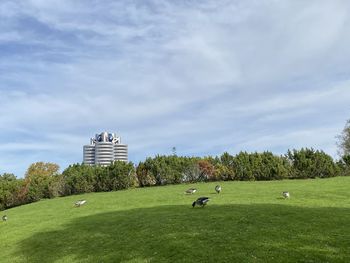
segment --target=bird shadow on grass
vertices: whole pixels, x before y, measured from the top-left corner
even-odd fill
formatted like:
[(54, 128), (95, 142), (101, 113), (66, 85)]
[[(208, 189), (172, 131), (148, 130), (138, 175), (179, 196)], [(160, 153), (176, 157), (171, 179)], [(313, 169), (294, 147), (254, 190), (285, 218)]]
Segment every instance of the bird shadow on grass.
[(54, 231), (36, 233), (21, 242), (18, 251), (28, 262), (161, 262), (350, 262), (350, 253), (348, 249), (350, 245), (350, 229), (348, 225), (350, 218), (349, 208), (308, 208), (283, 205), (255, 204), (253, 205), (209, 205), (204, 208), (193, 208), (186, 206), (162, 206), (104, 213), (78, 218)]

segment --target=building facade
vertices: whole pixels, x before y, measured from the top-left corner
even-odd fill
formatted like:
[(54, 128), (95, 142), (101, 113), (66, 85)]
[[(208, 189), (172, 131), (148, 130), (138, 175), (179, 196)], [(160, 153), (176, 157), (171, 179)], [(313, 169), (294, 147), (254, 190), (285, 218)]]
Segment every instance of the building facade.
[(83, 145), (83, 163), (90, 165), (100, 165), (105, 166), (110, 164), (114, 161), (120, 160), (121, 161), (128, 161), (128, 147), (126, 144), (122, 144), (120, 137), (117, 137), (115, 133), (102, 132), (101, 134), (96, 134), (95, 137), (90, 139), (90, 145)]

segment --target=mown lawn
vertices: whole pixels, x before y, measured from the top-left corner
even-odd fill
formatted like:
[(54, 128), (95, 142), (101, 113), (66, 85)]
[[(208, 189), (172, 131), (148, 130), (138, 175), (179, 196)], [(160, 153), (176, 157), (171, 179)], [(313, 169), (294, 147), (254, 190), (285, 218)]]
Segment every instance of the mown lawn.
[[(94, 193), (42, 201), (0, 212), (0, 216), (7, 214), (8, 222), (0, 222), (0, 262), (318, 262), (350, 262), (350, 177), (337, 178), (326, 179), (261, 182), (221, 182), (223, 192), (217, 195), (214, 190), (216, 183), (204, 183), (135, 189), (106, 193)], [(200, 196), (207, 196), (212, 199), (205, 208), (192, 208), (191, 203)], [(87, 204), (79, 208), (73, 207), (74, 201), (86, 198)], [(195, 187), (199, 190), (193, 195), (185, 195), (184, 191), (190, 187)], [(280, 192), (288, 190), (291, 195), (291, 199), (283, 199)]]

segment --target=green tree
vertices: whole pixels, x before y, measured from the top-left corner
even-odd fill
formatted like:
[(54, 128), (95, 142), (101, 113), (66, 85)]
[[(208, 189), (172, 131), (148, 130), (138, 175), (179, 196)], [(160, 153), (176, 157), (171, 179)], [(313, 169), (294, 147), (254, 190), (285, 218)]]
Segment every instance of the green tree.
[[(106, 178), (106, 174), (104, 168), (100, 166), (92, 166), (81, 164), (72, 164), (62, 172), (62, 175), (64, 183), (64, 195), (69, 195), (82, 193), (86, 193), (96, 191), (108, 191), (104, 187), (105, 185), (104, 178)], [(99, 184), (96, 183), (99, 182)]]
[(37, 162), (30, 165), (25, 175), (25, 193), (28, 200), (26, 201), (31, 202), (39, 200), (42, 198), (51, 198), (57, 195), (57, 186), (56, 184), (59, 177), (59, 167), (56, 163), (52, 163)]
[(235, 156), (233, 161), (234, 173), (235, 174), (237, 179), (239, 180), (246, 181), (250, 181), (255, 180), (255, 178), (252, 171), (250, 162), (251, 162), (250, 154), (246, 152), (241, 152)]
[(226, 152), (225, 152), (219, 157), (214, 158), (216, 159), (212, 159), (212, 161), (215, 167), (216, 179), (219, 180), (235, 180), (234, 165), (234, 156), (233, 156)]
[(108, 176), (108, 189), (109, 191), (125, 189), (135, 186), (135, 170), (134, 166), (132, 162), (116, 161), (109, 165), (111, 166), (106, 167)]
[(147, 186), (151, 186), (156, 184), (156, 181), (153, 175), (152, 173), (151, 175), (150, 169), (145, 162), (140, 162), (136, 170), (136, 175), (140, 186), (142, 187)]
[(16, 179), (16, 177), (12, 174), (6, 173), (2, 175), (0, 175), (0, 210), (10, 208), (15, 206), (20, 205), (23, 203), (21, 198), (20, 197), (21, 190), (23, 187), (23, 179)]
[(164, 156), (158, 155), (153, 158), (147, 158), (144, 162), (140, 162), (136, 170), (137, 177), (139, 182), (140, 186), (160, 185), (171, 184), (176, 184), (184, 182), (193, 182), (198, 181), (201, 174), (199, 167), (198, 162), (201, 158), (191, 157), (181, 157), (176, 155)]
[(302, 148), (301, 150), (288, 151), (287, 157), (292, 166), (291, 173), (291, 178), (301, 179), (308, 178), (322, 178), (333, 177), (339, 175), (339, 169), (338, 165), (336, 165), (331, 156), (328, 155), (322, 151), (306, 148)]

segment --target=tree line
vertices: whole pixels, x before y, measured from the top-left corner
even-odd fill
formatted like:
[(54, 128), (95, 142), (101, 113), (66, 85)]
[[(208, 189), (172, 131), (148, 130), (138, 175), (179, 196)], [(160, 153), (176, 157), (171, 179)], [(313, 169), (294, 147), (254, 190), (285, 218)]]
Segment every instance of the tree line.
[(148, 158), (135, 166), (132, 162), (117, 161), (108, 166), (92, 166), (81, 164), (72, 164), (60, 174), (58, 164), (38, 162), (29, 166), (24, 178), (17, 178), (12, 174), (7, 173), (0, 175), (0, 210), (37, 201), (44, 198), (50, 198), (84, 193), (121, 190), (133, 187), (144, 187), (158, 185), (216, 181), (249, 181), (318, 178), (326, 178), (338, 176), (350, 176), (350, 153), (346, 153), (338, 162), (322, 151), (306, 148), (298, 150), (288, 150), (287, 154), (279, 156), (267, 151), (262, 153), (253, 153), (241, 152), (235, 155), (225, 152), (221, 156), (211, 157), (187, 157), (174, 155), (164, 156), (158, 155), (152, 158)]

